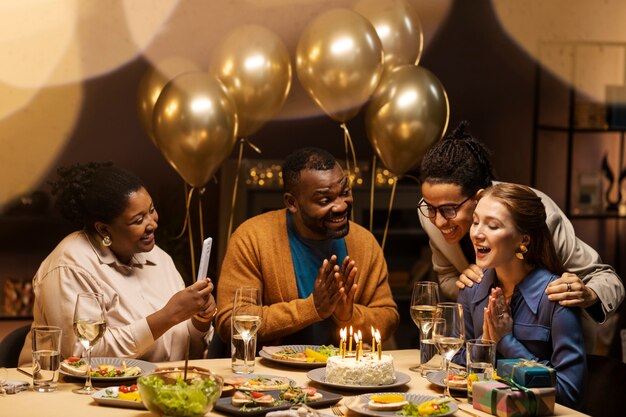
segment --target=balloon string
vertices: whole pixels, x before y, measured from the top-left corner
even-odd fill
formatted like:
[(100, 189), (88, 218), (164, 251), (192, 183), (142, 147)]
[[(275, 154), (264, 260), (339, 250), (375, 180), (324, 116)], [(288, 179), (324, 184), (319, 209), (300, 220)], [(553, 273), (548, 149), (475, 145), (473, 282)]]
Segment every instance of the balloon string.
[(346, 168), (348, 175), (348, 179), (349, 177), (351, 182), (351, 170), (349, 158), (349, 154), (348, 135), (347, 127), (344, 122), (343, 124), (342, 122), (341, 127), (344, 131), (344, 140), (345, 158)]
[[(239, 179), (240, 170), (241, 170), (243, 150), (246, 140), (241, 137), (240, 142), (236, 172), (231, 203), (231, 209), (229, 217), (229, 222), (226, 239), (226, 246), (228, 246), (229, 239), (232, 231), (234, 216), (237, 194)], [(247, 143), (250, 144), (250, 142)]]
[(348, 146), (349, 146), (351, 154), (352, 154), (353, 165), (356, 171), (357, 166), (357, 162), (355, 150), (354, 148), (352, 139), (348, 129), (345, 123), (342, 123), (341, 126), (344, 130), (344, 138), (346, 153), (346, 164), (348, 168), (349, 173), (350, 175), (348, 160)]
[(420, 182), (418, 178), (412, 175), (406, 174), (405, 175), (404, 173), (403, 178), (409, 178), (413, 180), (417, 183), (420, 184)]
[(415, 66), (418, 66), (421, 56), (423, 50), (424, 42), (424, 37), (422, 28), (420, 28), (419, 39), (420, 43), (418, 51), (420, 51), (419, 52), (414, 63)]
[[(352, 178), (349, 159), (349, 154), (350, 156), (349, 149), (351, 152), (355, 170), (354, 177), (356, 177), (356, 171), (357, 165), (356, 156), (352, 140), (347, 126), (345, 122), (340, 125), (344, 131), (344, 143), (346, 155), (346, 166), (348, 173), (348, 178), (350, 178), (350, 184), (352, 187)], [(354, 210), (351, 210), (351, 219), (354, 223)]]
[(190, 211), (189, 213), (191, 199), (194, 191), (194, 187), (193, 186), (189, 192), (187, 191), (188, 187), (188, 186), (185, 182), (185, 193), (187, 194), (186, 205), (186, 213), (184, 223), (181, 231), (176, 237), (176, 239), (180, 239), (184, 234), (188, 226), (190, 217)]
[(390, 221), (390, 218), (392, 210), (395, 194), (397, 184), (398, 180), (398, 177), (394, 177), (394, 184), (393, 184), (390, 198), (388, 211), (388, 215), (383, 235), (382, 243), (381, 247), (384, 253), (384, 249)]
[(371, 176), (370, 199), (370, 205), (369, 216), (370, 214), (369, 223), (369, 228), (370, 232), (373, 232), (373, 228), (374, 206), (375, 182), (376, 176), (376, 166), (377, 158), (374, 154), (372, 160)]
[(252, 148), (256, 153), (260, 154), (262, 153), (261, 149), (254, 144), (246, 138), (242, 138), (248, 146)]
[(204, 242), (204, 231), (203, 218), (202, 201), (202, 197), (205, 192), (206, 188), (202, 188), (199, 192), (198, 206), (199, 214), (200, 238), (200, 242)]

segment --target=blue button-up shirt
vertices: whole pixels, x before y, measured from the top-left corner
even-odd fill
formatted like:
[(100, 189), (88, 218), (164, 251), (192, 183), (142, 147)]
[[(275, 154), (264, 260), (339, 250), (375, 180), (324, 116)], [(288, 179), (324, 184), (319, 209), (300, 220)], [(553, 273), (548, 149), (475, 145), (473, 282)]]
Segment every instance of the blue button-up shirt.
[[(502, 337), (497, 346), (498, 357), (514, 359), (519, 358), (536, 361), (554, 368), (557, 372), (556, 395), (557, 402), (569, 406), (577, 406), (582, 399), (586, 376), (586, 360), (583, 335), (580, 317), (580, 309), (575, 307), (563, 307), (557, 302), (550, 301), (545, 293), (546, 288), (557, 276), (542, 268), (536, 268), (519, 283), (511, 297), (510, 306), (514, 323), (512, 332)], [(495, 269), (484, 270), (482, 282), (463, 289), (459, 292), (458, 302), (462, 304), (464, 310), (465, 332), (466, 339), (481, 338), (483, 332), (484, 310), (487, 306), (491, 289), (495, 287), (496, 279)], [(464, 351), (453, 360), (460, 362), (466, 361)]]

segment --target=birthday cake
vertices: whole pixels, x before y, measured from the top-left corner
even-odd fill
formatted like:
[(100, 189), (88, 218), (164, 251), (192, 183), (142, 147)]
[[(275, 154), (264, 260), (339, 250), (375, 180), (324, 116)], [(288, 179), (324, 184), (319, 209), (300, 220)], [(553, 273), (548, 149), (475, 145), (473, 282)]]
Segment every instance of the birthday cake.
[(391, 355), (382, 355), (380, 361), (377, 354), (367, 353), (357, 359), (353, 356), (343, 358), (340, 356), (332, 356), (328, 358), (325, 373), (325, 382), (340, 385), (349, 385), (368, 386), (387, 385), (395, 382), (395, 373), (393, 363), (393, 359)]

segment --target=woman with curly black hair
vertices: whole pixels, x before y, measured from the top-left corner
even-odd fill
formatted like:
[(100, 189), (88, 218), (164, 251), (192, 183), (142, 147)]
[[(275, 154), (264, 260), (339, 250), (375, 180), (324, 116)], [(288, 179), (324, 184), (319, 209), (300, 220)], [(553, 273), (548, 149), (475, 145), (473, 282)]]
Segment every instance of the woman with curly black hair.
[[(94, 348), (94, 356), (138, 358), (154, 362), (184, 359), (188, 336), (191, 336), (191, 355), (200, 358), (213, 333), (211, 321), (216, 312), (212, 283), (209, 278), (201, 279), (187, 288), (169, 256), (155, 244), (154, 233), (158, 226), (158, 215), (150, 195), (140, 179), (133, 174), (109, 163), (91, 163), (60, 168), (57, 181), (52, 184), (53, 194), (57, 195), (56, 205), (64, 216), (79, 229), (65, 237), (43, 262), (33, 279), (35, 298), (33, 325), (54, 325), (63, 328), (62, 357), (79, 356), (83, 350), (72, 329), (74, 304), (78, 293), (88, 292), (104, 294), (107, 328), (103, 339)], [(31, 340), (28, 336), (20, 356), (20, 364), (31, 361)]]
[[(433, 267), (438, 276), (441, 290), (447, 298), (455, 300), (459, 289), (481, 281), (483, 272), (475, 263), (476, 256), (469, 237), (469, 233), (478, 193), (492, 184), (495, 179), (488, 149), (467, 131), (467, 122), (462, 122), (454, 131), (429, 150), (422, 160), (420, 174), (422, 197), (418, 207), (420, 222), (430, 238)], [(546, 208), (547, 218), (546, 223), (550, 231), (558, 255), (566, 270), (559, 279), (552, 281), (546, 291), (551, 301), (558, 301), (562, 305), (583, 307), (596, 322), (603, 322), (609, 314), (615, 311), (624, 297), (624, 288), (619, 277), (611, 266), (603, 263), (595, 250), (576, 237), (572, 224), (554, 202), (546, 195), (537, 190), (533, 190), (541, 199)], [(590, 338), (587, 342), (592, 346), (595, 340)]]

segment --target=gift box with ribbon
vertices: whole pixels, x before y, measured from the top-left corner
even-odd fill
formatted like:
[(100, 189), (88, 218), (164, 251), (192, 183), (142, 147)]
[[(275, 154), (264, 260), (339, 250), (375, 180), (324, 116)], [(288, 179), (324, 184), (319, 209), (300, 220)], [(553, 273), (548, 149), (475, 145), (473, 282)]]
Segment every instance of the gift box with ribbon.
[(477, 409), (499, 417), (528, 417), (552, 415), (554, 411), (556, 389), (551, 387), (547, 388), (527, 388), (506, 380), (483, 381), (474, 382), (473, 387), (473, 407)]
[(500, 359), (497, 364), (497, 373), (499, 377), (511, 379), (513, 381), (528, 388), (553, 387), (556, 385), (556, 371), (552, 368), (532, 360), (514, 359)]

